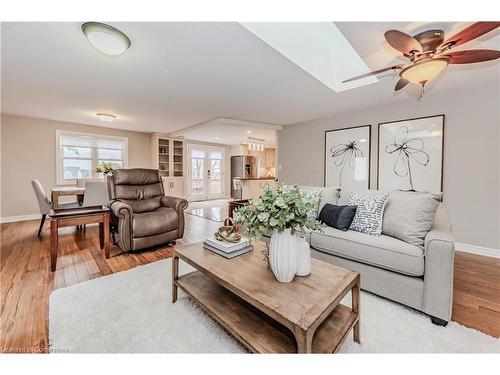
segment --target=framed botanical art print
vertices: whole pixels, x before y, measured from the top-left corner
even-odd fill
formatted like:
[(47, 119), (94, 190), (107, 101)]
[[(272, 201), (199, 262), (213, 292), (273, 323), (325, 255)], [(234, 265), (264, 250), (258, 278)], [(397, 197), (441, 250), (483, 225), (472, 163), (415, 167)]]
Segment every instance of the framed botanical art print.
[(370, 180), (370, 159), (371, 137), (371, 125), (331, 130), (325, 132), (324, 177), (325, 186), (330, 187), (347, 187), (355, 189), (368, 189)]
[(443, 163), (444, 141), (444, 114), (426, 117), (389, 122), (379, 124), (378, 131), (378, 190), (400, 190), (419, 191), (442, 192), (443, 188)]

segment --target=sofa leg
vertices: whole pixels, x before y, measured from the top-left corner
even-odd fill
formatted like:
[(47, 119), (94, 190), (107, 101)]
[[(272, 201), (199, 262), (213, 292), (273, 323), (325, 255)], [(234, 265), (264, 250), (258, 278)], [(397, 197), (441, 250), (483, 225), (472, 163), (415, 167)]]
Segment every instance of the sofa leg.
[(431, 320), (432, 323), (436, 325), (446, 327), (448, 323), (449, 322), (436, 317), (430, 316)]

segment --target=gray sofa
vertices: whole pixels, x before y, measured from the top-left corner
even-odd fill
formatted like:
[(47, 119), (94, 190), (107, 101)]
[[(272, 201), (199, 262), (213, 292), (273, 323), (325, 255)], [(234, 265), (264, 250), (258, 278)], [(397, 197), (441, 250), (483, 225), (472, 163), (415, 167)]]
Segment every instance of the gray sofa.
[[(323, 233), (313, 232), (310, 237), (310, 244), (313, 257), (326, 261), (360, 272), (362, 289), (408, 306), (430, 315), (432, 322), (441, 325), (446, 325), (450, 319), (452, 310), (454, 248), (452, 230), (447, 210), (443, 203), (439, 203), (432, 227), (425, 238), (424, 248), (410, 244), (386, 235), (373, 236), (349, 230), (344, 232), (328, 226)], [(301, 187), (306, 190), (320, 191), (320, 211), (325, 203), (340, 204), (347, 204), (350, 192), (333, 188), (313, 187)]]

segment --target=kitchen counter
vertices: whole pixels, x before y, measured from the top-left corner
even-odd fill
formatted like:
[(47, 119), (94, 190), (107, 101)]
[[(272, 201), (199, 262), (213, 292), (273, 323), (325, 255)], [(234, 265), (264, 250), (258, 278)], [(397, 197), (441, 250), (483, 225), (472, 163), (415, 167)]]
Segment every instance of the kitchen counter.
[(253, 178), (235, 177), (234, 180), (236, 183), (236, 180), (241, 187), (241, 199), (248, 199), (258, 197), (262, 194), (263, 187), (267, 185), (274, 186), (278, 184), (275, 177), (261, 177)]
[(276, 177), (248, 177), (250, 178), (242, 177), (234, 177), (234, 180), (274, 180), (272, 181), (276, 180)]

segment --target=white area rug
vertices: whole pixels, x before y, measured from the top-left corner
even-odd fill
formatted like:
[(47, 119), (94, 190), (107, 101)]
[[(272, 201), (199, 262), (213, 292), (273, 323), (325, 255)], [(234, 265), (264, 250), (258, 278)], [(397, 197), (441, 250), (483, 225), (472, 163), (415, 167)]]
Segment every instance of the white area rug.
[[(167, 259), (123, 272), (99, 278), (52, 292), (49, 304), (49, 343), (53, 351), (98, 353), (104, 352), (147, 353), (161, 352), (166, 353), (240, 353), (247, 352), (233, 338), (194, 304), (180, 290), (178, 302), (171, 304), (171, 260)], [(362, 345), (353, 342), (351, 333), (342, 346), (340, 352), (372, 353), (417, 352), (435, 353), (440, 352), (473, 352), (500, 353), (500, 340), (452, 322), (446, 327), (439, 327), (432, 324), (427, 316), (371, 294), (363, 292), (361, 296), (361, 335)], [(181, 260), (181, 273), (190, 269)]]

